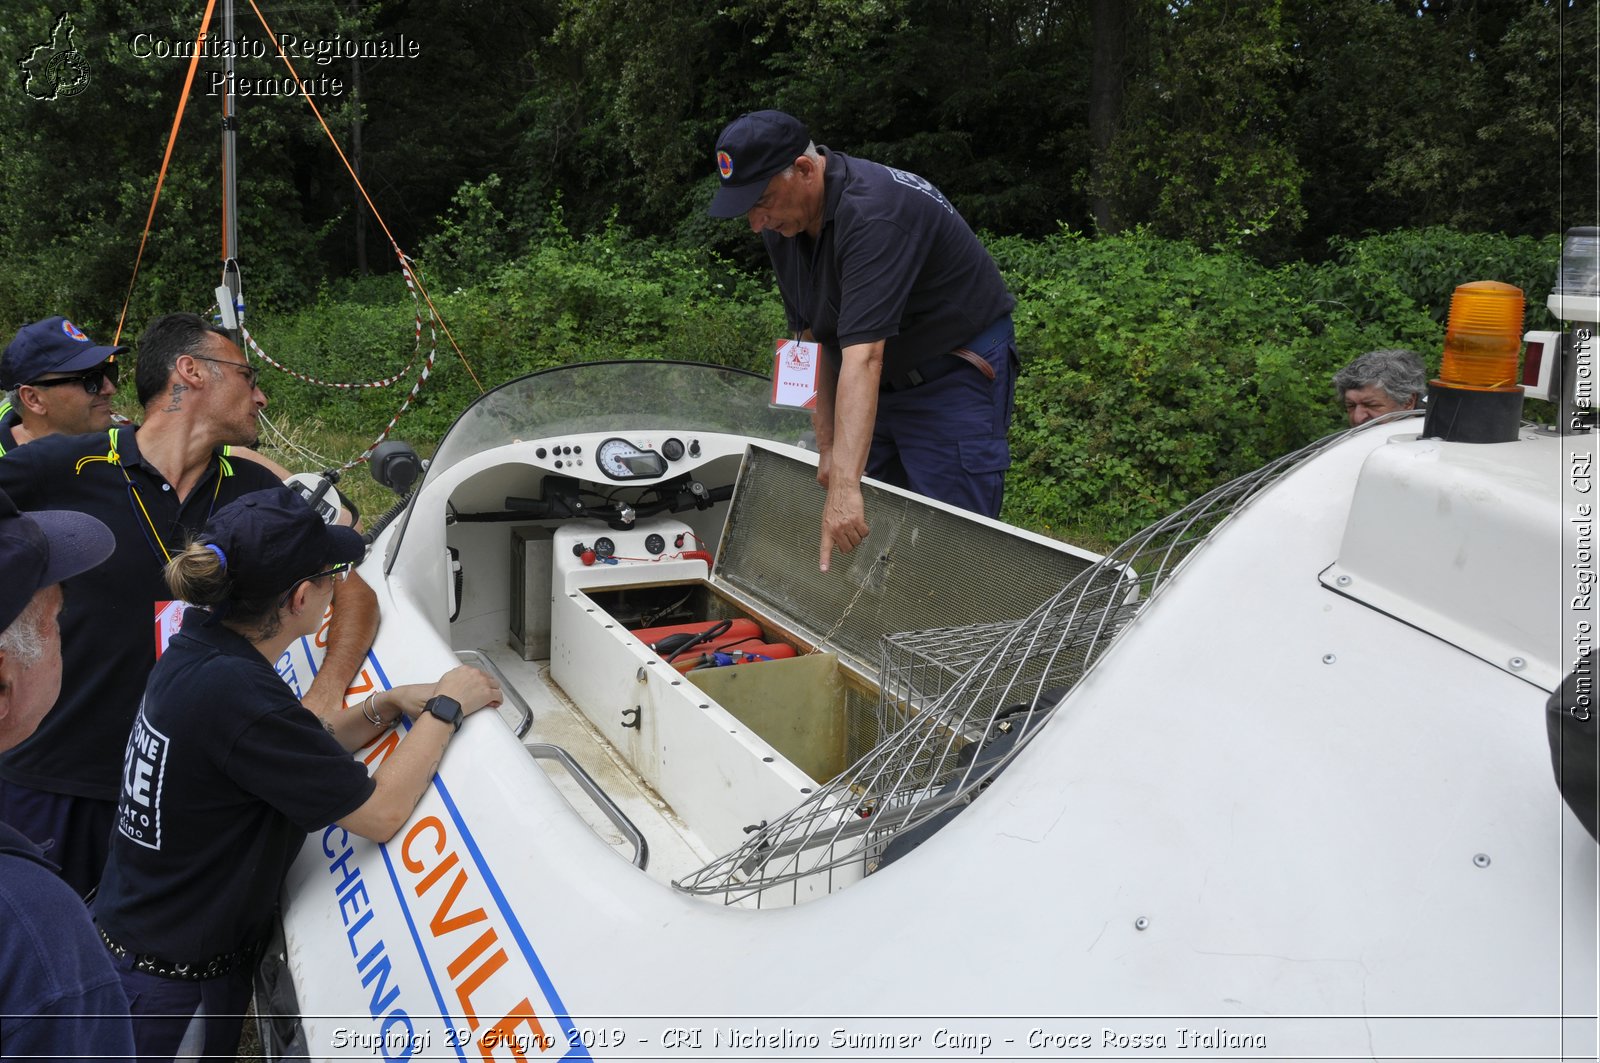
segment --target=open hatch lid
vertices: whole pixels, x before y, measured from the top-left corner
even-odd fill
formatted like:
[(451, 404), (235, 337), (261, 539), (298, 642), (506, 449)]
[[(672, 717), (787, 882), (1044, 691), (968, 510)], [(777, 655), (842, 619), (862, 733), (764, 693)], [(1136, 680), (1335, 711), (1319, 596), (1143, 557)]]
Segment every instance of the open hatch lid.
[(817, 464), (753, 444), (746, 449), (711, 578), (714, 584), (809, 642), (833, 650), (859, 673), (874, 674), (881, 639), (885, 634), (1021, 620), (1099, 558), (1094, 555), (869, 479), (861, 484), (870, 537), (851, 554), (836, 553), (830, 572), (819, 572), (818, 546), (825, 491), (816, 481)]

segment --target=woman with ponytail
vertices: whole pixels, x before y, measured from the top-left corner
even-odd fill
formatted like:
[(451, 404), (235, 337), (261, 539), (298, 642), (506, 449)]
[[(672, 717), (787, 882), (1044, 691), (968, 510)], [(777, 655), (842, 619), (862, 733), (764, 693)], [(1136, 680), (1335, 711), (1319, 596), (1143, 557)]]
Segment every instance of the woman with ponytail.
[[(247, 495), (217, 511), (198, 540), (172, 559), (165, 574), (173, 594), (193, 607), (152, 671), (127, 747), (111, 854), (93, 910), (130, 1002), (140, 1058), (199, 1055), (234, 1058), (256, 960), (270, 931), (281, 883), (306, 836), (334, 824), (373, 841), (386, 841), (405, 823), (430, 781), (462, 717), (501, 700), (496, 682), (475, 668), (456, 667), (436, 682), (383, 690), (325, 724), (301, 704), (273, 667), (292, 641), (318, 630), (338, 580), (363, 556), (364, 542), (349, 528), (325, 525), (298, 495), (281, 486)], [(351, 755), (405, 715), (413, 721), (410, 731), (372, 776)]]

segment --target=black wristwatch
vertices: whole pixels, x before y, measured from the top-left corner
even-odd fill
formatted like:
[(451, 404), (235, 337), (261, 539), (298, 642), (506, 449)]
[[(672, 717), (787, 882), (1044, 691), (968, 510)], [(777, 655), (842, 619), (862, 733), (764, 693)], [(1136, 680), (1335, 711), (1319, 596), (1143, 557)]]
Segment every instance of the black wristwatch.
[(428, 700), (423, 707), (423, 711), (450, 725), (453, 731), (459, 731), (464, 717), (462, 707), (459, 702), (452, 698), (442, 695), (436, 695)]

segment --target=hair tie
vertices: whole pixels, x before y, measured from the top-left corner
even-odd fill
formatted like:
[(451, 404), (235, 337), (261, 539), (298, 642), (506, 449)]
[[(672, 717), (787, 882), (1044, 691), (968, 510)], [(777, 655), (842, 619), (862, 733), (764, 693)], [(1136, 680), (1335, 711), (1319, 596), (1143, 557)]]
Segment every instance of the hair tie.
[(216, 555), (224, 570), (227, 568), (227, 559), (223, 550), (215, 544), (211, 543), (206, 543), (205, 547)]

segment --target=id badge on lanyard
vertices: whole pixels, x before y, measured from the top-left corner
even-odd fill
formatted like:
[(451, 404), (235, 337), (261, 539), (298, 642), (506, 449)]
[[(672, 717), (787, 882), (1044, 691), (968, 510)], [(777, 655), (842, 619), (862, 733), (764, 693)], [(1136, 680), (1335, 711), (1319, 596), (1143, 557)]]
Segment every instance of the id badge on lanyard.
[(159, 660), (171, 639), (181, 628), (184, 611), (190, 607), (189, 603), (179, 600), (173, 601), (158, 601), (154, 603), (154, 630), (156, 658)]
[(776, 345), (771, 406), (810, 410), (816, 408), (817, 378), (820, 349), (818, 342), (789, 339), (778, 339)]

